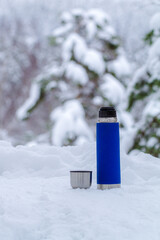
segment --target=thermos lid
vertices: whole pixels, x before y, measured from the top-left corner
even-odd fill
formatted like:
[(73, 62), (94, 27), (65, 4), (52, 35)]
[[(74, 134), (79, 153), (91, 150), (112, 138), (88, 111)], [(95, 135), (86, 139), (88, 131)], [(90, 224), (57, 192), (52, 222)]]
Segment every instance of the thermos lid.
[(114, 107), (101, 107), (99, 111), (99, 118), (109, 118), (116, 117), (116, 111)]

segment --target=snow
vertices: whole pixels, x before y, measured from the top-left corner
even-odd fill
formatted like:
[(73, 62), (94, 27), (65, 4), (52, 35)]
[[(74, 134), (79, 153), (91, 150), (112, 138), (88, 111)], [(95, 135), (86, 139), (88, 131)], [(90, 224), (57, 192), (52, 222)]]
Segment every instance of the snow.
[(150, 21), (150, 30), (154, 30), (154, 34), (157, 35), (159, 35), (160, 33), (160, 13), (159, 12), (155, 14), (154, 14)]
[(84, 55), (83, 63), (92, 71), (98, 74), (98, 75), (102, 75), (103, 74), (105, 70), (105, 66), (103, 58), (101, 53), (93, 49), (88, 49), (86, 52), (85, 57)]
[(89, 81), (88, 76), (86, 71), (82, 66), (78, 64), (73, 61), (68, 62), (65, 68), (65, 74), (68, 79), (73, 81), (74, 83), (81, 84), (82, 86), (84, 85)]
[(158, 139), (154, 137), (152, 137), (148, 140), (147, 145), (147, 147), (154, 147), (157, 142), (158, 144)]
[(148, 71), (152, 73), (152, 79), (155, 78), (159, 78), (160, 72), (160, 60), (159, 62), (160, 54), (160, 39), (157, 39), (154, 43), (150, 48), (149, 51), (149, 55), (147, 61), (147, 65)]
[(125, 89), (121, 83), (113, 76), (110, 74), (105, 74), (103, 78), (104, 79), (104, 83), (100, 86), (100, 90), (105, 98), (109, 99), (112, 103), (112, 104), (117, 105), (122, 102), (123, 98), (124, 100), (125, 93)]
[(159, 62), (160, 56), (160, 21), (160, 13), (156, 13), (152, 18), (150, 22), (150, 30), (154, 30), (154, 40), (150, 48), (149, 47), (149, 52), (148, 57), (146, 62), (146, 66), (147, 70), (152, 76), (149, 80), (150, 82), (157, 78), (158, 79), (159, 79), (160, 71), (160, 60)]
[(66, 92), (64, 91), (68, 91), (69, 87), (67, 83), (64, 81), (59, 81), (58, 84), (58, 86), (60, 90)]
[(55, 37), (59, 37), (67, 33), (72, 29), (73, 25), (70, 23), (69, 25), (69, 23), (65, 25), (58, 28), (53, 31), (53, 36)]
[(108, 69), (110, 72), (114, 72), (118, 78), (122, 78), (128, 76), (130, 76), (131, 72), (131, 66), (124, 55), (119, 55), (118, 57), (109, 64)]
[[(122, 150), (121, 155), (122, 185), (120, 189), (106, 190), (102, 191), (96, 189), (95, 169), (96, 165), (95, 154), (95, 143), (72, 147), (62, 147), (36, 146), (29, 147), (23, 146), (12, 147), (9, 143), (0, 142), (0, 187), (1, 191), (0, 200), (0, 238), (4, 240), (15, 240), (19, 239), (28, 240), (38, 240), (42, 239), (53, 240), (65, 240), (82, 239), (87, 240), (92, 239), (105, 240), (103, 239), (134, 240), (142, 240), (159, 239), (160, 229), (160, 225), (159, 221), (160, 215), (159, 203), (160, 199), (160, 160), (149, 155), (142, 153), (128, 156)], [(70, 185), (69, 170), (86, 169), (93, 170), (93, 181), (92, 186), (89, 190), (72, 189)]]
[(0, 127), (0, 140), (11, 141), (11, 137), (9, 137), (8, 133), (5, 129), (1, 129)]
[(94, 97), (92, 101), (94, 105), (98, 106), (102, 106), (103, 104), (103, 98), (101, 96), (97, 96), (95, 97)]
[(66, 11), (64, 11), (61, 15), (61, 22), (66, 23), (68, 23), (72, 21), (73, 19), (72, 15), (68, 12)]
[(109, 26), (105, 26), (102, 30), (98, 32), (98, 34), (99, 38), (105, 41), (110, 41), (114, 43), (118, 44), (118, 41), (117, 36), (114, 29), (112, 28), (114, 27)]
[(74, 52), (75, 58), (79, 61), (81, 61), (84, 56), (87, 49), (86, 43), (85, 43), (84, 39), (77, 34), (75, 33), (71, 33), (67, 38), (65, 41), (63, 45), (62, 54), (64, 61), (69, 61), (71, 59), (72, 55), (72, 51)]
[(95, 72), (100, 75), (104, 73), (105, 69), (105, 66), (103, 58), (101, 53), (94, 49), (92, 49), (88, 48), (86, 44), (84, 39), (77, 34), (75, 33), (73, 33), (68, 36), (63, 45), (63, 51), (62, 53), (64, 61), (67, 62), (71, 60), (73, 54), (74, 54), (74, 58), (79, 62), (87, 66), (90, 70)]
[(52, 89), (57, 87), (57, 83), (54, 79), (54, 77), (56, 78), (61, 76), (63, 73), (63, 71), (62, 66), (59, 67), (55, 65), (54, 67), (49, 65), (44, 71), (42, 74), (40, 74), (34, 79), (32, 84), (31, 84), (29, 96), (28, 98), (21, 107), (17, 110), (16, 115), (19, 120), (23, 120), (29, 117), (31, 110), (36, 104), (40, 99), (44, 81), (47, 79), (49, 80), (45, 87), (45, 91), (48, 91)]
[(92, 19), (96, 24), (102, 27), (108, 22), (110, 21), (109, 17), (103, 10), (99, 9), (90, 9), (89, 11), (88, 9), (87, 15), (88, 19)]
[(132, 89), (137, 82), (141, 80), (138, 80), (142, 78), (145, 79), (147, 78), (147, 72), (146, 74), (147, 68), (146, 70), (146, 65), (145, 65), (143, 66), (137, 70), (136, 71), (133, 77), (133, 79), (130, 84), (129, 86), (129, 90), (132, 91)]
[(97, 9), (89, 9), (91, 10), (87, 11), (86, 12), (85, 24), (87, 36), (88, 40), (92, 40), (93, 38), (98, 36), (101, 39), (107, 40), (111, 39), (112, 36), (115, 35), (115, 31), (114, 30), (109, 24), (110, 21), (108, 16), (104, 11)]
[(82, 106), (78, 100), (70, 100), (66, 102), (61, 106), (53, 110), (51, 114), (51, 119), (53, 123), (52, 136), (52, 143), (57, 146), (67, 145), (68, 141), (76, 139), (75, 143), (77, 144), (79, 143), (80, 144), (89, 140), (93, 140), (93, 137), (89, 128), (89, 127), (86, 122), (84, 116), (84, 111)]
[(31, 85), (30, 93), (29, 97), (23, 105), (17, 110), (16, 114), (18, 118), (18, 119), (22, 120), (27, 118), (29, 114), (29, 109), (31, 109), (39, 99), (40, 97), (41, 89), (40, 84), (36, 83), (38, 82), (33, 82), (32, 87)]
[(153, 117), (158, 116), (159, 113), (160, 115), (160, 96), (159, 98), (159, 102), (158, 99), (154, 99), (154, 98), (150, 100), (144, 109), (143, 114), (144, 112), (144, 117), (148, 116), (152, 116)]
[(82, 17), (84, 14), (84, 10), (80, 8), (76, 8), (72, 10), (72, 13), (74, 17)]
[(95, 37), (97, 31), (95, 23), (91, 20), (89, 20), (86, 22), (86, 27), (87, 37), (90, 41), (91, 40)]
[(47, 84), (46, 89), (46, 91), (50, 91), (52, 89), (57, 87), (57, 82), (55, 81), (51, 81), (51, 82)]
[(44, 71), (45, 72), (43, 72), (39, 75), (36, 77), (35, 81), (40, 82), (44, 80), (42, 79), (47, 79), (56, 77), (56, 78), (61, 76), (63, 74), (63, 70), (62, 66), (60, 66), (56, 64), (55, 63), (53, 67), (53, 63), (50, 63), (49, 66), (46, 67)]
[(121, 105), (118, 109), (117, 113), (119, 120), (120, 124), (121, 123), (128, 129), (132, 128), (135, 122), (134, 121), (133, 117), (130, 113), (123, 110), (122, 105), (121, 103)]

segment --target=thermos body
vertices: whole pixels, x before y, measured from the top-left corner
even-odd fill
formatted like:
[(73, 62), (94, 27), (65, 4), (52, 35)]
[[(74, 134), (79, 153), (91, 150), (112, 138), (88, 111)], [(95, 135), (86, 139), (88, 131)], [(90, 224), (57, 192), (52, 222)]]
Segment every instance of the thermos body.
[[(111, 116), (107, 117), (106, 116), (102, 116), (99, 121), (96, 125), (96, 129), (97, 135), (96, 134), (97, 150), (97, 185), (98, 189), (106, 189), (111, 188), (120, 187), (121, 182), (120, 165), (120, 150), (119, 129), (119, 124), (117, 120), (116, 116), (112, 116), (111, 110), (110, 112)], [(105, 109), (107, 108), (102, 108)], [(113, 108), (108, 108), (111, 109)]]

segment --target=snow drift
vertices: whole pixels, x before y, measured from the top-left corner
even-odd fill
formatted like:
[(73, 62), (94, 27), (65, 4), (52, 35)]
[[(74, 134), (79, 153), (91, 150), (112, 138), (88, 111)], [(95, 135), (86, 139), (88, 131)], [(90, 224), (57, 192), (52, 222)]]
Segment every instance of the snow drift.
[[(9, 144), (5, 142), (0, 142), (0, 239), (7, 240), (36, 240), (45, 239), (49, 240), (74, 239), (84, 239), (88, 240), (95, 239), (102, 240), (107, 239), (111, 240), (130, 239), (143, 240), (158, 239), (160, 232), (160, 225), (159, 221), (160, 215), (159, 205), (160, 197), (160, 160), (149, 155), (141, 153), (135, 156), (128, 156), (122, 150), (121, 154), (122, 184), (121, 189), (116, 189), (101, 191), (96, 189), (96, 180), (95, 171), (96, 167), (95, 154), (95, 144), (87, 144), (75, 147), (64, 147), (34, 146), (30, 147), (24, 146), (13, 147)], [(72, 169), (82, 169), (93, 170), (93, 182), (92, 187), (88, 190), (74, 190), (70, 187), (69, 172)]]

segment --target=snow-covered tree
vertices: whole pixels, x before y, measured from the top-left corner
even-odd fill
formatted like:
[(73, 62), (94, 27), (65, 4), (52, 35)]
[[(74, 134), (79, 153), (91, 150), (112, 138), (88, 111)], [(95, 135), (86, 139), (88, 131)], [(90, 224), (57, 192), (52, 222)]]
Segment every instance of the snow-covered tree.
[(133, 83), (131, 89), (129, 100), (129, 104), (128, 109), (132, 111), (134, 115), (136, 120), (139, 120), (139, 124), (137, 124), (137, 130), (135, 136), (133, 145), (131, 149), (139, 149), (146, 152), (154, 155), (155, 156), (160, 157), (160, 13), (156, 13), (151, 20), (150, 27), (150, 32), (146, 35), (145, 40), (150, 44), (148, 57), (145, 64), (136, 72)]
[[(112, 26), (109, 18), (107, 14), (101, 10), (93, 9), (86, 11), (79, 9), (75, 9), (70, 12), (66, 12), (62, 14), (60, 26), (55, 29), (49, 38), (50, 42), (59, 49), (59, 56), (51, 65), (46, 67), (46, 72), (36, 78), (31, 87), (30, 96), (21, 108), (18, 109), (17, 116), (21, 119), (27, 119), (30, 115), (32, 111), (47, 94), (51, 89), (55, 98), (53, 105), (53, 110), (50, 118), (52, 123), (51, 133), (52, 133), (51, 139), (53, 144), (63, 145), (69, 143), (82, 142), (82, 139), (91, 139), (91, 132), (88, 124), (92, 127), (98, 112), (99, 107), (103, 105), (113, 105), (119, 109), (124, 109), (123, 104), (125, 101), (125, 86), (130, 73), (130, 66), (127, 61), (123, 50), (120, 46), (120, 40), (116, 34)], [(123, 126), (126, 124), (123, 120), (123, 111), (121, 110), (119, 115), (122, 121)], [(58, 136), (57, 131), (61, 135), (60, 140), (57, 140)]]
[[(8, 2), (7, 6), (3, 8), (2, 1), (0, 4), (0, 8), (2, 11), (0, 14), (0, 86), (0, 129), (5, 129), (12, 138), (12, 143), (14, 144), (25, 143), (28, 139), (28, 133), (32, 136), (31, 139), (40, 132), (44, 132), (46, 128), (45, 120), (45, 114), (41, 111), (34, 112), (34, 115), (30, 121), (24, 122), (18, 122), (15, 117), (15, 113), (17, 109), (25, 100), (28, 94), (32, 79), (37, 75), (41, 73), (43, 66), (47, 65), (54, 57), (53, 55), (54, 47), (50, 46), (46, 34), (47, 30), (42, 23), (43, 15), (39, 13), (25, 15), (27, 11), (24, 5), (24, 0), (21, 6), (17, 3), (13, 8), (10, 6), (11, 2)], [(32, 8), (29, 4), (27, 10)], [(0, 134), (0, 139), (4, 137)], [(46, 105), (45, 101), (42, 105)]]

